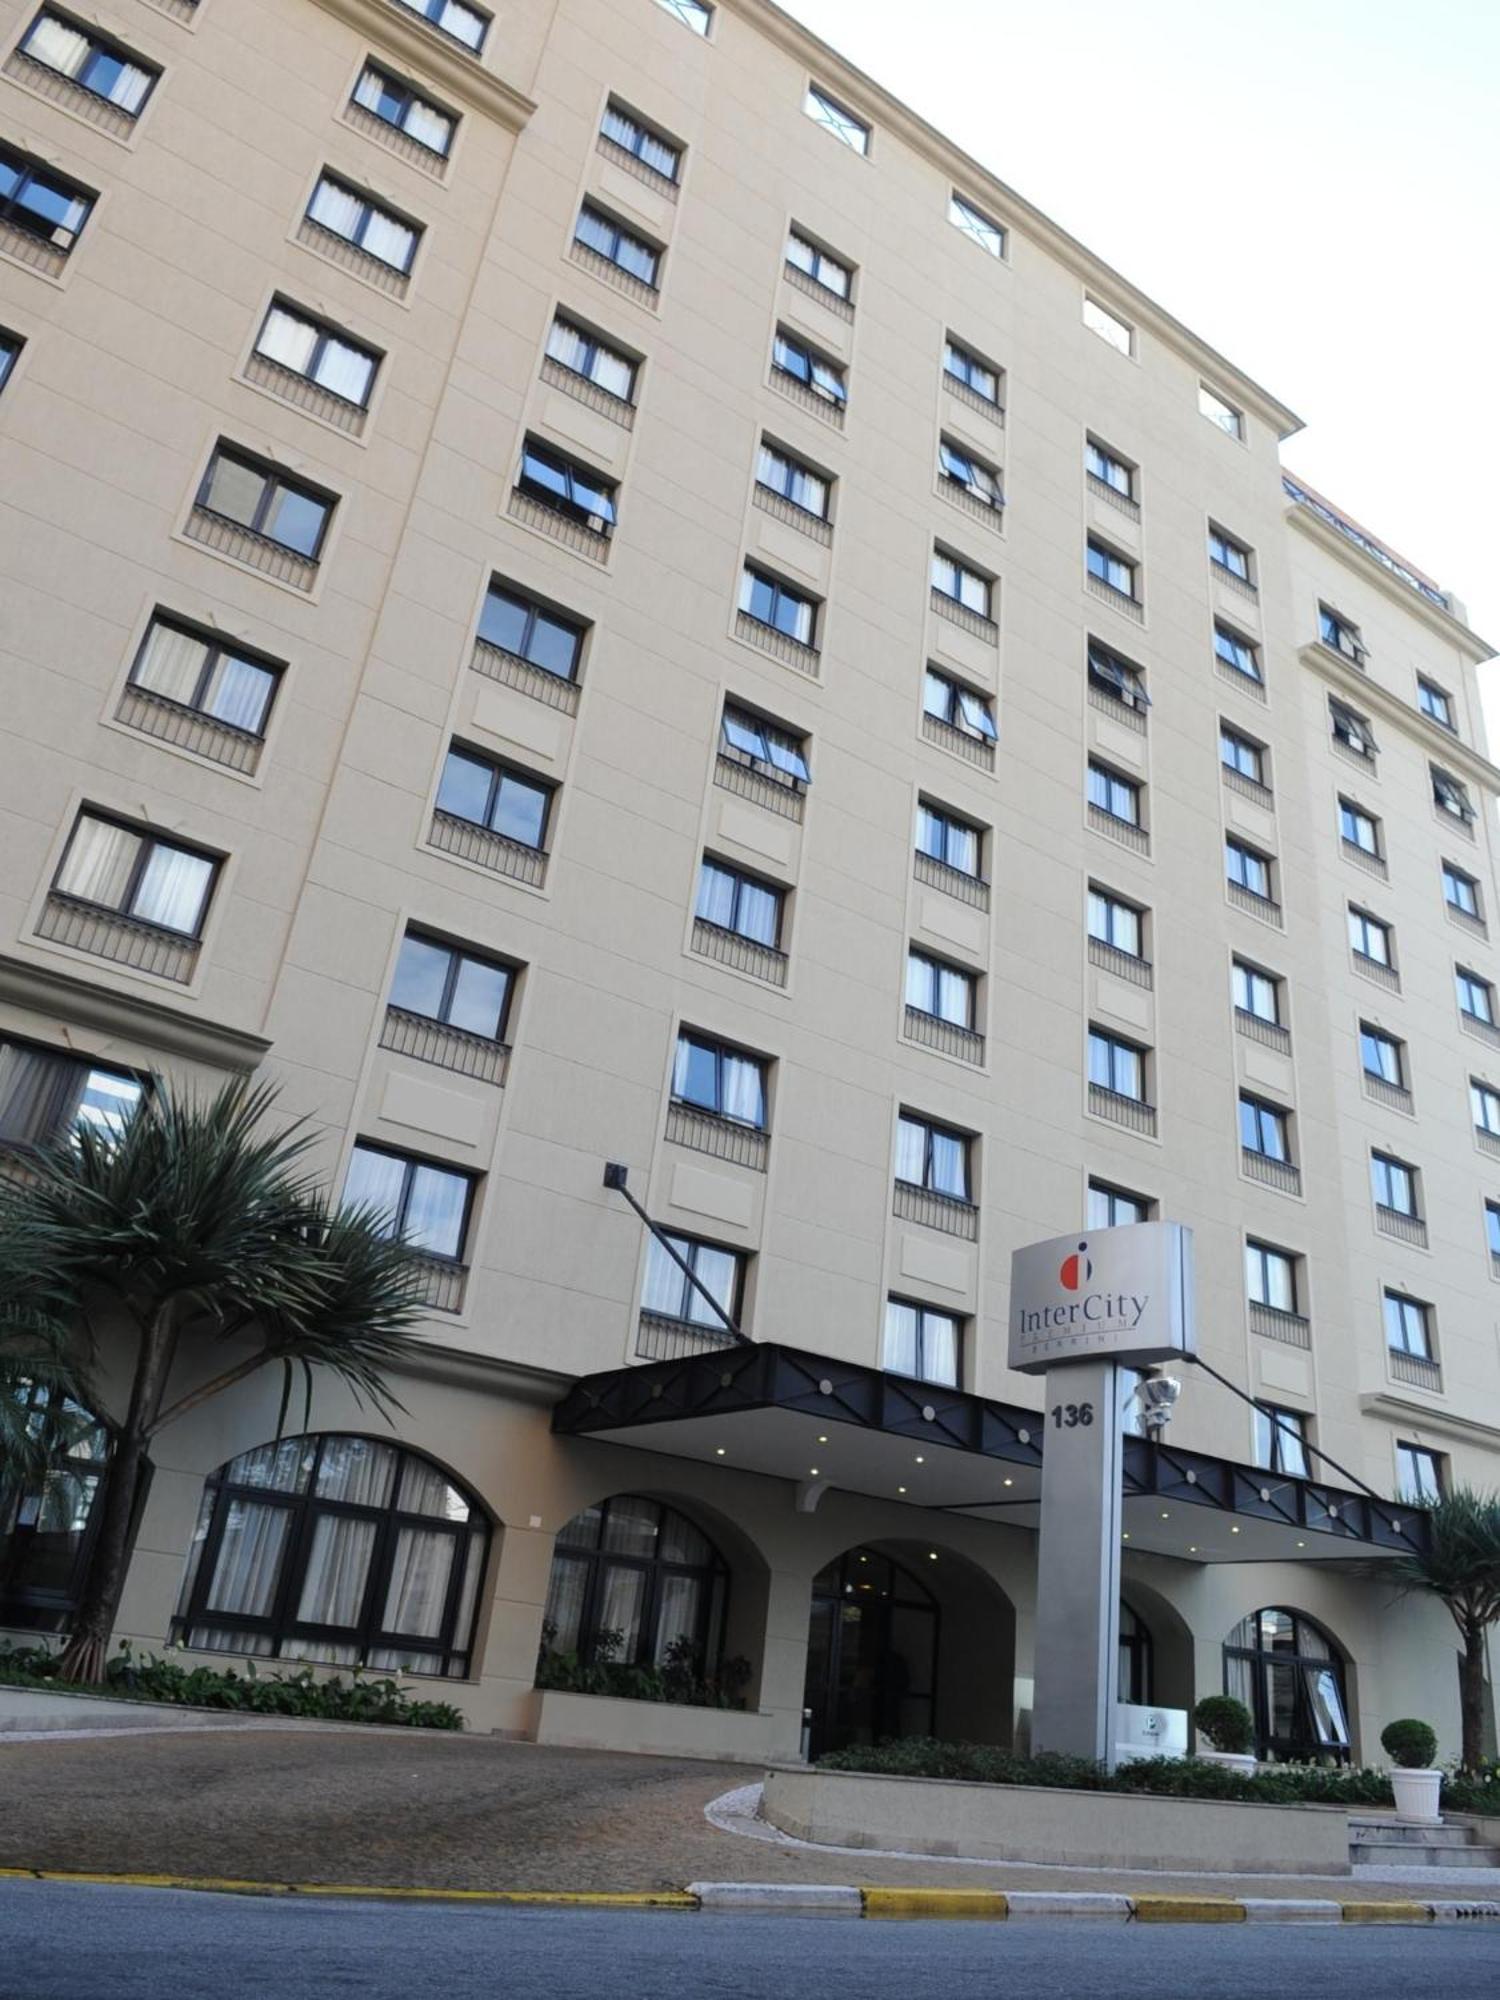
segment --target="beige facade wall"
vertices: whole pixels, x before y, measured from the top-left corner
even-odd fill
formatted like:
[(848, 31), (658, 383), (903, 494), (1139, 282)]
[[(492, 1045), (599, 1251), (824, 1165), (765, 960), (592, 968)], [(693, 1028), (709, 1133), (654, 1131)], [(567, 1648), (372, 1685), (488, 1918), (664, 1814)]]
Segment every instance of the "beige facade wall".
[[(1461, 862), (1494, 912), (1491, 792), (1475, 675), (1483, 644), (1284, 493), (1276, 448), (1290, 413), (771, 9), (731, 0), (702, 41), (653, 0), (511, 6), (476, 64), (391, 0), (202, 0), (188, 19), (143, 0), (113, 0), (101, 24), (164, 69), (135, 134), (111, 138), (9, 70), (0, 79), (0, 135), (101, 192), (98, 206), (56, 281), (0, 254), (0, 322), (27, 343), (0, 400), (0, 664), (5, 676), (0, 1032), (197, 1081), (258, 1064), (321, 1129), (330, 1178), (359, 1136), (479, 1174), (463, 1307), (430, 1323), (447, 1380), (410, 1384), (403, 1434), (465, 1478), (502, 1526), (484, 1597), (483, 1684), (463, 1697), (484, 1726), (524, 1727), (553, 1533), (582, 1504), (616, 1490), (677, 1494), (741, 1552), (758, 1702), (794, 1753), (810, 1576), (851, 1542), (927, 1543), (922, 1512), (835, 1492), (809, 1528), (780, 1483), (549, 1437), (545, 1410), (565, 1379), (634, 1359), (645, 1239), (600, 1172), (618, 1159), (656, 1221), (751, 1253), (743, 1320), (750, 1334), (877, 1366), (888, 1292), (965, 1315), (964, 1387), (1025, 1405), (1036, 1393), (1003, 1363), (1010, 1251), (1081, 1222), (1090, 1176), (1141, 1193), (1196, 1230), (1204, 1354), (1228, 1376), (1312, 1418), (1316, 1442), (1380, 1491), (1392, 1491), (1397, 1437), (1449, 1454), (1454, 1475), (1489, 1483), (1500, 1443), (1500, 1346), (1483, 1211), (1500, 1163), (1475, 1149), (1468, 1077), (1500, 1078), (1500, 1052), (1459, 1025), (1453, 962), (1494, 977), (1490, 939), (1444, 915), (1439, 861)], [(171, 983), (37, 937), (48, 888), (80, 803), (173, 832), (226, 857), (192, 978)], [(217, 627), (288, 664), (255, 774), (240, 776), (119, 722), (124, 676), (154, 606)], [(1370, 1595), (1321, 1575), (1166, 1569), (1152, 1587), (1191, 1624), (1206, 1692), (1227, 1627), (1258, 1603), (1291, 1602), (1325, 1619), (1356, 1659), (1364, 1741), (1407, 1699), (1452, 1730), (1454, 1702), (1423, 1684), (1447, 1632), (1403, 1614), (1399, 1650)], [(379, 1048), (385, 993), (409, 921), (521, 964), (503, 1090)], [(341, 496), (315, 584), (299, 591), (187, 538), (194, 491), (220, 437)], [(525, 885), (432, 846), (432, 799), (452, 738), (558, 784), (543, 882)], [(259, 1390), (228, 1399), (164, 1444), (123, 1626), (165, 1633), (204, 1475), (275, 1428)], [(768, 1170), (737, 1167), (665, 1140), (673, 1049), (686, 1024), (773, 1062)], [(347, 328), (386, 357), (357, 440), (246, 379), (254, 333), (275, 293)], [(588, 624), (576, 715), (498, 683), (470, 665), (483, 594), (496, 575)], [(787, 889), (786, 985), (770, 985), (693, 952), (693, 884), (705, 849)], [(425, 227), (404, 298), (298, 239), (299, 216), (326, 166)], [(892, 1214), (894, 1122), (903, 1107), (973, 1134), (979, 1213), (974, 1243)], [(800, 825), (714, 783), (718, 720), (727, 695), (808, 736), (813, 777)], [(510, 499), (526, 434), (620, 481), (620, 525), (603, 553), (518, 516)], [(452, 163), (436, 176), (349, 122), (348, 93), (371, 54), (461, 115)], [(901, 979), (913, 942), (979, 976), (983, 1063), (954, 1060), (906, 1037)], [(629, 428), (542, 378), (545, 336), (559, 307), (641, 361)], [(746, 641), (734, 607), (747, 558), (822, 601), (817, 659), (793, 664)], [(922, 798), (984, 827), (987, 912), (914, 879), (912, 826)], [(921, 671), (928, 660), (995, 699), (1001, 747), (988, 771), (923, 736)], [(1088, 1023), (1148, 1045), (1154, 1137), (1089, 1114)], [(568, 252), (584, 198), (665, 247), (658, 299), (624, 291)], [(753, 504), (756, 451), (764, 435), (834, 478), (828, 546)], [(1250, 1236), (1302, 1258), (1308, 1347), (1251, 1331), (1241, 1261)], [(943, 1544), (1005, 1591), (1024, 1712), (1030, 1538), (953, 1521)], [(1091, 880), (1147, 909), (1150, 991), (1088, 962), (1084, 910)], [(1245, 1179), (1235, 1128), (1241, 1086), (1293, 1113), (1300, 1195)], [(783, 394), (768, 367), (778, 324), (848, 367), (843, 428)], [(611, 96), (685, 148), (673, 202), (595, 144)], [(1379, 1295), (1389, 1283), (1434, 1306), (1440, 1371), (1423, 1384), (1391, 1379)], [(1378, 1144), (1421, 1169), (1428, 1248), (1376, 1231), (1367, 1158)], [(1236, 951), (1286, 981), (1290, 1054), (1236, 1033), (1228, 984)], [(1091, 828), (1083, 787), (1090, 754), (1146, 784), (1147, 853)], [(1153, 700), (1144, 734), (1089, 700), (1083, 662), (1090, 634), (1141, 665)], [(1248, 1459), (1249, 1411), (1197, 1377), (1172, 1432), (1191, 1448)], [(944, 493), (936, 462), (943, 433), (1002, 467), (1008, 505), (994, 526)], [(852, 319), (787, 281), (781, 260), (791, 224), (855, 267)], [(934, 614), (928, 568), (936, 545), (994, 580), (991, 634)], [(1279, 926), (1230, 905), (1222, 872), (1226, 831), (1275, 856)], [(1366, 1097), (1357, 1065), (1361, 1018), (1409, 1045), (1411, 1115)], [(1343, 924), (1352, 897), (1396, 926), (1399, 994), (1352, 968)], [(947, 335), (1004, 370), (1003, 427), (942, 385)], [(1258, 803), (1221, 779), (1220, 719), (1267, 746), (1272, 797)], [(1139, 565), (1137, 614), (1089, 591), (1082, 551), (1094, 533)], [(1339, 794), (1381, 816), (1389, 873), (1376, 882), (1340, 852)], [(810, 74), (874, 128), (862, 158), (802, 113)], [(1138, 520), (1087, 485), (1087, 437), (1137, 467)], [(1329, 692), (1371, 715), (1376, 767), (1355, 769), (1329, 743)], [(1260, 647), (1264, 701), (1214, 668), (1216, 617)], [(1428, 764), (1462, 777), (1481, 809), (1474, 835), (1433, 814)], [(1320, 601), (1359, 625), (1370, 655), (1359, 673), (1316, 644)], [(1254, 594), (1226, 585), (1206, 558), (1210, 521), (1253, 550)], [(953, 187), (1008, 226), (1000, 260), (945, 220)], [(1453, 694), (1457, 743), (1415, 712), (1419, 670)], [(1084, 326), (1086, 293), (1136, 329), (1128, 357)], [(1244, 411), (1242, 440), (1199, 414), (1200, 383)], [(0, 45), (13, 50), (33, 9), (2, 0)], [(327, 1390), (318, 1424), (347, 1421)]]

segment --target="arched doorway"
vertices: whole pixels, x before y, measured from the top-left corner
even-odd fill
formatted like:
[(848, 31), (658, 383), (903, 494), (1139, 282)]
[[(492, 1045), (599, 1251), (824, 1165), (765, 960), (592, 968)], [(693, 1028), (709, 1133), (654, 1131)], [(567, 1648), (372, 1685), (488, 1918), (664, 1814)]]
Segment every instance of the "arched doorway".
[(1119, 1609), (1119, 1642), (1118, 1701), (1129, 1704), (1150, 1705), (1154, 1699), (1154, 1651), (1150, 1628), (1123, 1597)]
[(490, 1538), (489, 1520), (479, 1502), (434, 1462), (413, 1451), (358, 1435), (316, 1434), (283, 1439), (240, 1454), (208, 1478), (173, 1629), (190, 1648), (460, 1678), (469, 1674), (476, 1603)]
[(0, 1466), (0, 1625), (46, 1630), (63, 1629), (76, 1605), (99, 1514), (99, 1502), (109, 1450), (108, 1427), (91, 1412), (60, 1392), (29, 1381), (14, 1391), (27, 1426), (48, 1438), (49, 1459), (43, 1471), (24, 1479)]
[(1348, 1761), (1350, 1743), (1343, 1664), (1334, 1642), (1312, 1619), (1285, 1607), (1265, 1607), (1238, 1622), (1224, 1644), (1224, 1691), (1243, 1702), (1254, 1718), (1256, 1755), (1263, 1759)]
[(828, 1750), (895, 1737), (933, 1734), (938, 1671), (939, 1607), (932, 1591), (899, 1561), (873, 1548), (855, 1548), (825, 1567), (813, 1580), (804, 1704), (810, 1723), (809, 1755), (814, 1759)]
[(644, 1495), (618, 1495), (586, 1508), (566, 1524), (557, 1534), (543, 1624), (542, 1653), (588, 1666), (655, 1667), (676, 1662), (700, 1675), (715, 1673), (723, 1648), (729, 1577), (728, 1566), (706, 1534), (677, 1509)]

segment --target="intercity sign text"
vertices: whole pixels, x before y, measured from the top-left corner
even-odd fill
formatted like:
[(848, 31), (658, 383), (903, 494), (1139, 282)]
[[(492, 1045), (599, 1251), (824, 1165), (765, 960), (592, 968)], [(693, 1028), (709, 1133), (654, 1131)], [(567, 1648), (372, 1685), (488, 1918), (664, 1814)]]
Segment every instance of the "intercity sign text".
[(1024, 1372), (1040, 1372), (1066, 1361), (1102, 1358), (1139, 1365), (1193, 1352), (1192, 1231), (1176, 1223), (1142, 1223), (1103, 1229), (1050, 1240), (1015, 1251), (1012, 1261), (1009, 1366)]

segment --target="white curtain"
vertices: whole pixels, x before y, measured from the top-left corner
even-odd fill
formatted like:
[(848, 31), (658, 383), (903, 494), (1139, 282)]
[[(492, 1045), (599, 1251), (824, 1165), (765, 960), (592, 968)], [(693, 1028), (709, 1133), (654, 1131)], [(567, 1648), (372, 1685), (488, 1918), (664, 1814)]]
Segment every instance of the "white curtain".
[(378, 210), (372, 210), (361, 245), (367, 252), (403, 272), (410, 268), (416, 240), (414, 230), (393, 216)]
[(246, 526), (252, 525), (267, 485), (266, 477), (254, 468), (221, 453), (216, 457), (211, 471), (205, 504), (213, 511)]
[(758, 1127), (763, 1123), (764, 1110), (761, 1066), (756, 1062), (725, 1051), (722, 1061), (722, 1109), (726, 1116)]
[(920, 1186), (925, 1184), (926, 1164), (927, 1127), (915, 1121), (902, 1118), (898, 1121), (895, 1174), (897, 1180)]
[(389, 1501), (397, 1454), (391, 1447), (360, 1437), (325, 1437), (316, 1488), (318, 1498), (383, 1508)]
[(169, 699), (188, 705), (193, 701), (208, 652), (206, 643), (192, 635), (160, 622), (152, 622), (132, 676), (135, 683)]
[(452, 124), (448, 117), (433, 107), (413, 98), (408, 105), (404, 120), (404, 129), (418, 142), (441, 154), (446, 154), (451, 140)]
[(121, 907), (141, 843), (141, 837), (125, 828), (82, 814), (79, 818), (59, 872), (58, 887), (63, 893), (109, 908)]
[(361, 407), (365, 404), (375, 364), (367, 352), (330, 336), (326, 342), (316, 370), (316, 379), (324, 388)]
[(726, 929), (732, 927), (735, 881), (733, 877), (710, 862), (704, 862), (701, 868), (696, 913), (698, 917)]
[[(682, 1271), (655, 1236), (649, 1241), (647, 1268), (642, 1300), (643, 1310), (673, 1317), (683, 1317), (687, 1281)], [(682, 1238), (670, 1238), (672, 1248), (685, 1256), (689, 1247)]]
[(213, 875), (213, 864), (206, 857), (161, 843), (154, 844), (133, 900), (132, 912), (144, 920), (187, 934), (195, 934), (199, 927)]
[(461, 1494), (452, 1486), (439, 1469), (414, 1458), (405, 1460), (397, 1502), (398, 1508), (404, 1512), (421, 1514), (460, 1523), (469, 1520), (469, 1507)]
[(377, 1523), (363, 1518), (324, 1514), (316, 1522), (312, 1546), (295, 1615), (298, 1621), (349, 1628), (359, 1621)]
[(309, 210), (312, 219), (334, 232), (352, 241), (357, 234), (364, 211), (364, 205), (355, 195), (327, 179), (322, 179), (316, 188)]
[(917, 1373), (917, 1315), (915, 1307), (894, 1300), (888, 1301), (886, 1309), (883, 1366), (886, 1371), (911, 1376)]
[(553, 1560), (543, 1623), (554, 1628), (551, 1648), (559, 1653), (575, 1652), (578, 1646), (583, 1603), (589, 1571), (584, 1562), (558, 1556)]
[(428, 1166), (417, 1166), (411, 1176), (406, 1221), (407, 1238), (413, 1246), (436, 1255), (457, 1258), (462, 1252), (465, 1214), (469, 1184), (464, 1176)]
[(305, 320), (289, 313), (277, 306), (272, 306), (257, 344), (259, 353), (300, 374), (306, 374), (310, 367), (318, 338), (318, 328)]
[(203, 704), (204, 711), (226, 724), (256, 734), (260, 732), (275, 684), (275, 676), (253, 663), (225, 653), (217, 661)]
[(390, 1581), (380, 1622), (383, 1630), (411, 1638), (438, 1638), (441, 1634), (449, 1584), (459, 1544), (455, 1535), (438, 1530), (404, 1527), (399, 1530)]
[(25, 52), (36, 60), (71, 78), (77, 76), (87, 62), (90, 46), (87, 38), (50, 13), (44, 13), (36, 22), (24, 44)]
[(89, 1073), (81, 1065), (36, 1051), (0, 1043), (0, 1142), (38, 1144), (67, 1130), (74, 1121)]
[(698, 1637), (704, 1581), (698, 1577), (664, 1574), (660, 1581), (658, 1614), (653, 1657), (660, 1664), (674, 1643), (681, 1638), (695, 1643)]
[(620, 1631), (623, 1635), (622, 1643), (612, 1656), (616, 1660), (629, 1661), (634, 1658), (638, 1641), (647, 1578), (644, 1570), (628, 1567), (612, 1565), (605, 1568), (597, 1622), (597, 1631)]
[(385, 1233), (394, 1234), (397, 1228), (404, 1181), (404, 1163), (395, 1156), (356, 1146), (351, 1154), (343, 1195), (343, 1207), (373, 1210)]
[(925, 1380), (951, 1386), (957, 1386), (958, 1376), (957, 1326), (953, 1317), (946, 1314), (926, 1313), (923, 1320), (923, 1339), (919, 1373)]
[(937, 977), (937, 1013), (945, 1020), (967, 1028), (970, 1024), (971, 1010), (971, 986), (968, 976), (959, 971), (939, 966)]
[(291, 1518), (287, 1508), (240, 1500), (229, 1501), (216, 1564), (206, 1598), (206, 1609), (258, 1617), (270, 1615)]

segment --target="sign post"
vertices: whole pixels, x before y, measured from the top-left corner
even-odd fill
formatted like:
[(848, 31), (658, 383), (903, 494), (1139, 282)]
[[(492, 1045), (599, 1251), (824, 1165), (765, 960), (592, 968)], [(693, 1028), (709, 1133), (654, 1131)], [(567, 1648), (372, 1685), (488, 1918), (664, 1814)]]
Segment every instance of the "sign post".
[(1033, 1749), (1080, 1755), (1114, 1768), (1122, 1511), (1122, 1426), (1119, 1371), (1193, 1352), (1192, 1232), (1174, 1223), (1143, 1223), (1050, 1240), (1013, 1253), (1009, 1358), (1012, 1369), (1046, 1376), (1038, 1564)]

